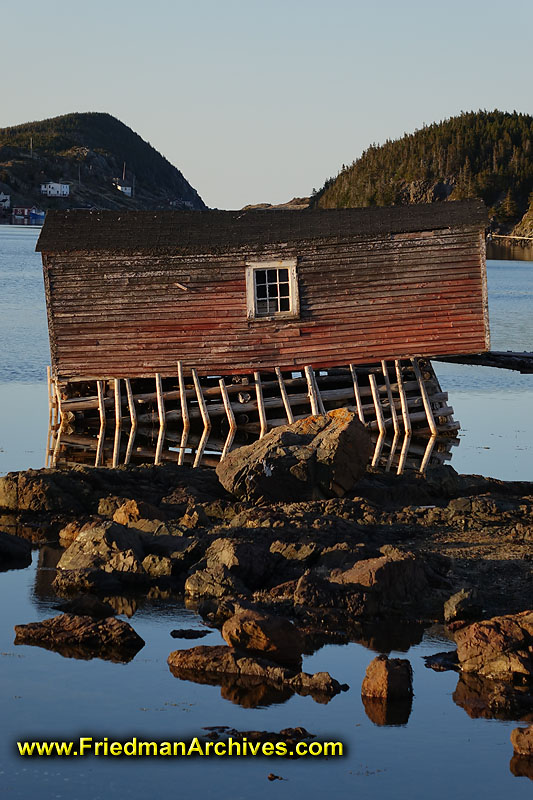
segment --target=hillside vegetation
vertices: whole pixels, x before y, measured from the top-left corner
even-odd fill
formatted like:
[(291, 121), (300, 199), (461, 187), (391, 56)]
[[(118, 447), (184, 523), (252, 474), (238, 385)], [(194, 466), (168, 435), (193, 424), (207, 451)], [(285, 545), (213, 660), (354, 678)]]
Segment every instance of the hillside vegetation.
[[(181, 172), (130, 128), (108, 113), (75, 113), (50, 119), (0, 129), (0, 190), (12, 195), (12, 205), (38, 205), (43, 209), (92, 206), (107, 208), (158, 209), (163, 208), (205, 208), (205, 204), (183, 176)], [(50, 180), (70, 183), (70, 196), (66, 198), (49, 198), (40, 196), (40, 184)], [(127, 182), (135, 185), (135, 197), (129, 198), (113, 186), (113, 179), (122, 177), (125, 162)]]
[(336, 178), (329, 178), (313, 199), (313, 204), (325, 208), (354, 207), (378, 205), (392, 205), (462, 199), (474, 197), (481, 198), (488, 207), (495, 229), (509, 230), (520, 220), (528, 208), (533, 190), (533, 117), (526, 114), (501, 112), (496, 110), (465, 113), (442, 122), (433, 124), (380, 146), (372, 145), (350, 166), (344, 166)]

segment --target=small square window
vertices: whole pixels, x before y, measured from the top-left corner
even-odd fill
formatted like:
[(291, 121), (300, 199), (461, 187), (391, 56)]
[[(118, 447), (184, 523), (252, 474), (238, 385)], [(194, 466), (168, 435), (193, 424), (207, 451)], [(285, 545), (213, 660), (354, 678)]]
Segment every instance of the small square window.
[(264, 262), (248, 262), (246, 269), (247, 304), (247, 314), (249, 319), (270, 319), (282, 316), (286, 318), (299, 316), (299, 300), (296, 267), (296, 259)]

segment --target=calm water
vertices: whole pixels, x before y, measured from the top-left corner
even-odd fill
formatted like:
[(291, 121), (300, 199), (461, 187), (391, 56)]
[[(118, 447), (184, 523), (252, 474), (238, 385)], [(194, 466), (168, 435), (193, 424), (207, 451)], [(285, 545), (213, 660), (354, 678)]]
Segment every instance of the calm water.
[[(365, 668), (375, 654), (360, 645), (328, 646), (304, 661), (306, 671), (326, 670), (352, 688), (325, 705), (296, 696), (282, 704), (249, 710), (221, 698), (220, 688), (179, 681), (171, 675), (165, 663), (170, 650), (189, 645), (169, 638), (173, 627), (199, 627), (199, 618), (179, 605), (144, 605), (130, 620), (147, 644), (129, 665), (98, 661), (78, 661), (36, 648), (13, 646), (13, 625), (52, 617), (55, 603), (47, 588), (46, 571), (37, 572), (37, 553), (32, 568), (0, 574), (0, 797), (93, 800), (121, 793), (133, 799), (164, 794), (184, 798), (320, 797), (391, 798), (410, 800), (431, 796), (439, 800), (451, 797), (530, 798), (532, 786), (528, 779), (514, 777), (509, 770), (511, 722), (473, 720), (451, 700), (458, 676), (424, 669), (422, 656), (450, 646), (433, 634), (408, 650), (414, 673), (415, 698), (408, 724), (388, 727), (375, 726), (366, 715), (359, 695)], [(40, 261), (33, 251), (38, 232), (0, 227), (0, 339), (2, 343), (0, 378), (0, 473), (43, 464), (47, 416), (45, 374), (48, 350)], [(533, 377), (492, 369), (438, 364), (439, 377), (464, 428), (452, 462), (457, 470), (533, 481), (532, 422)], [(20, 759), (15, 752), (15, 741), (24, 738), (75, 738), (82, 734), (112, 738), (179, 739), (201, 733), (202, 726), (227, 725), (243, 730), (272, 730), (302, 725), (321, 739), (344, 740), (349, 752), (342, 760), (196, 759), (188, 761), (100, 759)], [(533, 264), (493, 262), (489, 266), (490, 307), (494, 349), (533, 349)], [(220, 643), (220, 635), (213, 631), (201, 644)], [(272, 771), (288, 780), (269, 783), (266, 776)]]

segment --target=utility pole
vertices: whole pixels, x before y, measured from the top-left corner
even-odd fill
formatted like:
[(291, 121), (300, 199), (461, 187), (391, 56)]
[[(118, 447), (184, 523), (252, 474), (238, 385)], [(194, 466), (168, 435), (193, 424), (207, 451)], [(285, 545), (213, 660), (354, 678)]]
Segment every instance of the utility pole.
[(34, 137), (30, 136), (30, 156), (32, 160), (33, 158), (33, 138)]
[(133, 174), (132, 185), (132, 197), (136, 196), (135, 195), (135, 174)]
[(126, 176), (126, 163), (124, 160), (123, 167), (123, 174), (122, 178), (123, 182), (125, 182)]

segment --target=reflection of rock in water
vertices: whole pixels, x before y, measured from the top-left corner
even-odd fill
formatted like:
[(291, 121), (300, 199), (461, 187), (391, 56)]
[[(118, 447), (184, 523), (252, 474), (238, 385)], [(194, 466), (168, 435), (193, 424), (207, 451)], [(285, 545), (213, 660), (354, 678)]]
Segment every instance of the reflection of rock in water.
[(37, 568), (34, 587), (34, 595), (41, 600), (48, 600), (57, 598), (57, 594), (52, 585), (54, 579), (56, 575), (56, 566), (64, 550), (48, 546), (42, 546), (39, 551)]
[(517, 686), (507, 682), (490, 680), (473, 674), (462, 674), (452, 696), (455, 703), (466, 711), (471, 718), (483, 718), (492, 719), (533, 721), (533, 697), (531, 693), (531, 688), (525, 685)]
[(513, 775), (517, 777), (526, 777), (533, 781), (533, 757), (524, 756), (515, 754), (511, 759), (510, 764), (510, 770)]
[(231, 675), (227, 676), (211, 673), (200, 673), (193, 670), (181, 669), (170, 665), (170, 670), (176, 678), (193, 682), (199, 684), (221, 687), (221, 697), (245, 708), (266, 707), (275, 704), (282, 704), (292, 697), (296, 693), (290, 688), (271, 683), (261, 679)]
[(355, 640), (370, 650), (381, 653), (387, 653), (393, 651), (407, 652), (411, 646), (419, 644), (422, 640), (424, 632), (424, 627), (423, 623), (401, 620), (377, 622), (375, 623), (363, 623), (361, 627), (361, 636)]
[(369, 697), (362, 695), (363, 705), (367, 716), (376, 726), (391, 726), (406, 725), (409, 719), (412, 707), (412, 697), (400, 700), (388, 700), (385, 698)]

